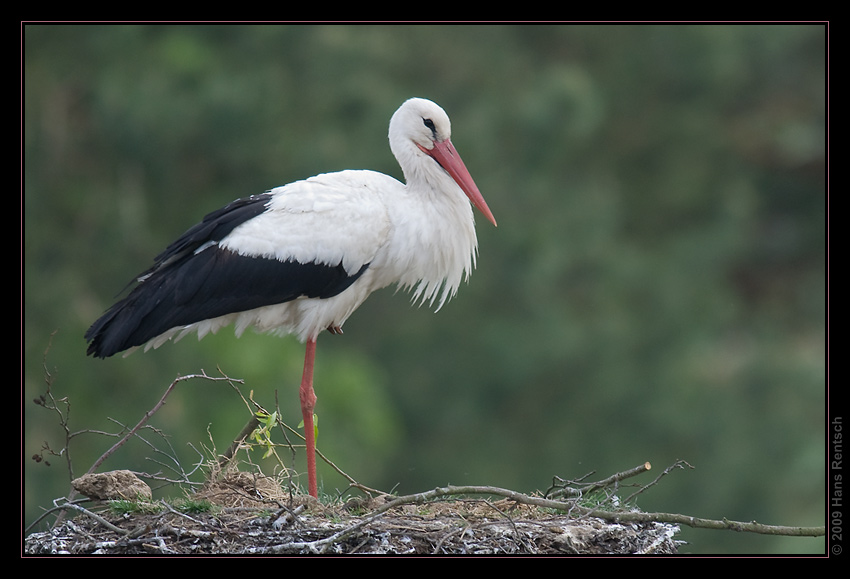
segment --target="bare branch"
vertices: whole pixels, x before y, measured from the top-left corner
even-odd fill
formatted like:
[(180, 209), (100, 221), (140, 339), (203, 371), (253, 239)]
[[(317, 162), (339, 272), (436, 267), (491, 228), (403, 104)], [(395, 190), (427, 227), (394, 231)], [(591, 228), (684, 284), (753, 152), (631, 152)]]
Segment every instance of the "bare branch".
[(144, 426), (153, 415), (164, 405), (166, 400), (178, 383), (189, 380), (198, 378), (202, 378), (214, 381), (223, 381), (232, 382), (232, 379), (226, 376), (218, 377), (213, 377), (209, 376), (202, 370), (202, 374), (193, 374), (182, 376), (178, 376), (167, 388), (160, 399), (151, 410), (146, 413), (136, 426), (114, 445), (101, 456), (90, 468), (87, 474), (94, 472), (104, 461), (122, 446), (140, 429)]
[(295, 542), (273, 547), (273, 552), (289, 552), (305, 550), (317, 553), (323, 552), (330, 546), (379, 518), (387, 511), (400, 506), (410, 504), (423, 504), (439, 498), (479, 494), (501, 496), (518, 503), (525, 504), (567, 512), (571, 511), (613, 522), (635, 522), (646, 523), (659, 522), (685, 525), (696, 528), (725, 529), (762, 534), (817, 537), (825, 535), (825, 527), (798, 527), (763, 525), (754, 521), (748, 523), (726, 520), (714, 520), (667, 513), (619, 512), (602, 511), (576, 506), (573, 501), (559, 501), (528, 495), (514, 491), (490, 486), (447, 486), (429, 491), (400, 497), (388, 502), (357, 523), (321, 540), (306, 542)]

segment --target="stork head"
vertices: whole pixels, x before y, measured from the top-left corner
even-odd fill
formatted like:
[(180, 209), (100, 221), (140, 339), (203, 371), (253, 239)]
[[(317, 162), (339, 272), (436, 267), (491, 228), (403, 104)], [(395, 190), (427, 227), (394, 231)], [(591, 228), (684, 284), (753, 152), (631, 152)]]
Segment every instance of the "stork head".
[(403, 103), (391, 118), (389, 130), (390, 147), (403, 169), (408, 182), (416, 178), (416, 170), (422, 167), (425, 171), (432, 169), (424, 163), (436, 163), (453, 179), (477, 209), (495, 226), (495, 219), (459, 155), (451, 142), (451, 123), (445, 111), (434, 102), (420, 98), (411, 98)]

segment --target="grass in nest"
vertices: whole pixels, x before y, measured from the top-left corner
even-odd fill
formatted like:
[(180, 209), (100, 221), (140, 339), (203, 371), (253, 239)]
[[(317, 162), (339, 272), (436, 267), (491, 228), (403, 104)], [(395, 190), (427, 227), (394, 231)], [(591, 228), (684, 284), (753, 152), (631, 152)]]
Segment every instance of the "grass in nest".
[[(109, 509), (112, 514), (117, 516), (121, 516), (130, 514), (135, 515), (144, 515), (159, 514), (166, 510), (166, 503), (162, 501), (154, 502), (150, 502), (138, 500), (112, 500), (108, 502)], [(170, 506), (177, 511), (186, 514), (215, 514), (219, 508), (208, 500), (187, 499), (175, 500)]]

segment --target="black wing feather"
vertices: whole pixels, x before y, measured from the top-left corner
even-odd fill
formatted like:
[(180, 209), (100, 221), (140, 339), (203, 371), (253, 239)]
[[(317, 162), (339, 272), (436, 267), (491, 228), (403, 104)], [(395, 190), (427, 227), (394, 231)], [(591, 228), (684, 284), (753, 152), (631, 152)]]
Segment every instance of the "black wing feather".
[(138, 278), (139, 284), (123, 299), (114, 305), (90, 327), (84, 336), (89, 343), (87, 354), (103, 358), (136, 346), (140, 346), (170, 329), (233, 313), (285, 302), (304, 296), (312, 298), (329, 298), (342, 292), (358, 279), (367, 268), (367, 264), (354, 274), (347, 273), (341, 264), (331, 265), (278, 260), (271, 258), (246, 256), (220, 248), (217, 244), (237, 226), (265, 211), (270, 195), (264, 194), (235, 201), (223, 208), (206, 216), (200, 223), (191, 228), (156, 257), (154, 266)]

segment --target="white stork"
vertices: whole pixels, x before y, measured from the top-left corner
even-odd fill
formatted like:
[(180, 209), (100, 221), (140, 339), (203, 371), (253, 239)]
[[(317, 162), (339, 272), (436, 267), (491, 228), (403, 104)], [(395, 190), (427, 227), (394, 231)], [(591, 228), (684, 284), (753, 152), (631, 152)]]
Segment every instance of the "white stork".
[(374, 291), (394, 283), (413, 292), (413, 300), (441, 307), (473, 270), (478, 248), (471, 202), (496, 226), (496, 221), (451, 142), (450, 120), (442, 108), (427, 99), (413, 98), (403, 103), (390, 119), (389, 144), (404, 173), (406, 185), (381, 173), (365, 170), (350, 170), (320, 175), (237, 200), (203, 218), (156, 257), (154, 265), (137, 278), (138, 285), (94, 323), (85, 334), (89, 355), (103, 358), (144, 345), (146, 350), (197, 330), (199, 338), (232, 323), (238, 337), (249, 326), (266, 333), (293, 334), (307, 344), (300, 393), (307, 452), (309, 493), (316, 498), (313, 368), (317, 336), (325, 329), (338, 334), (347, 318)]

